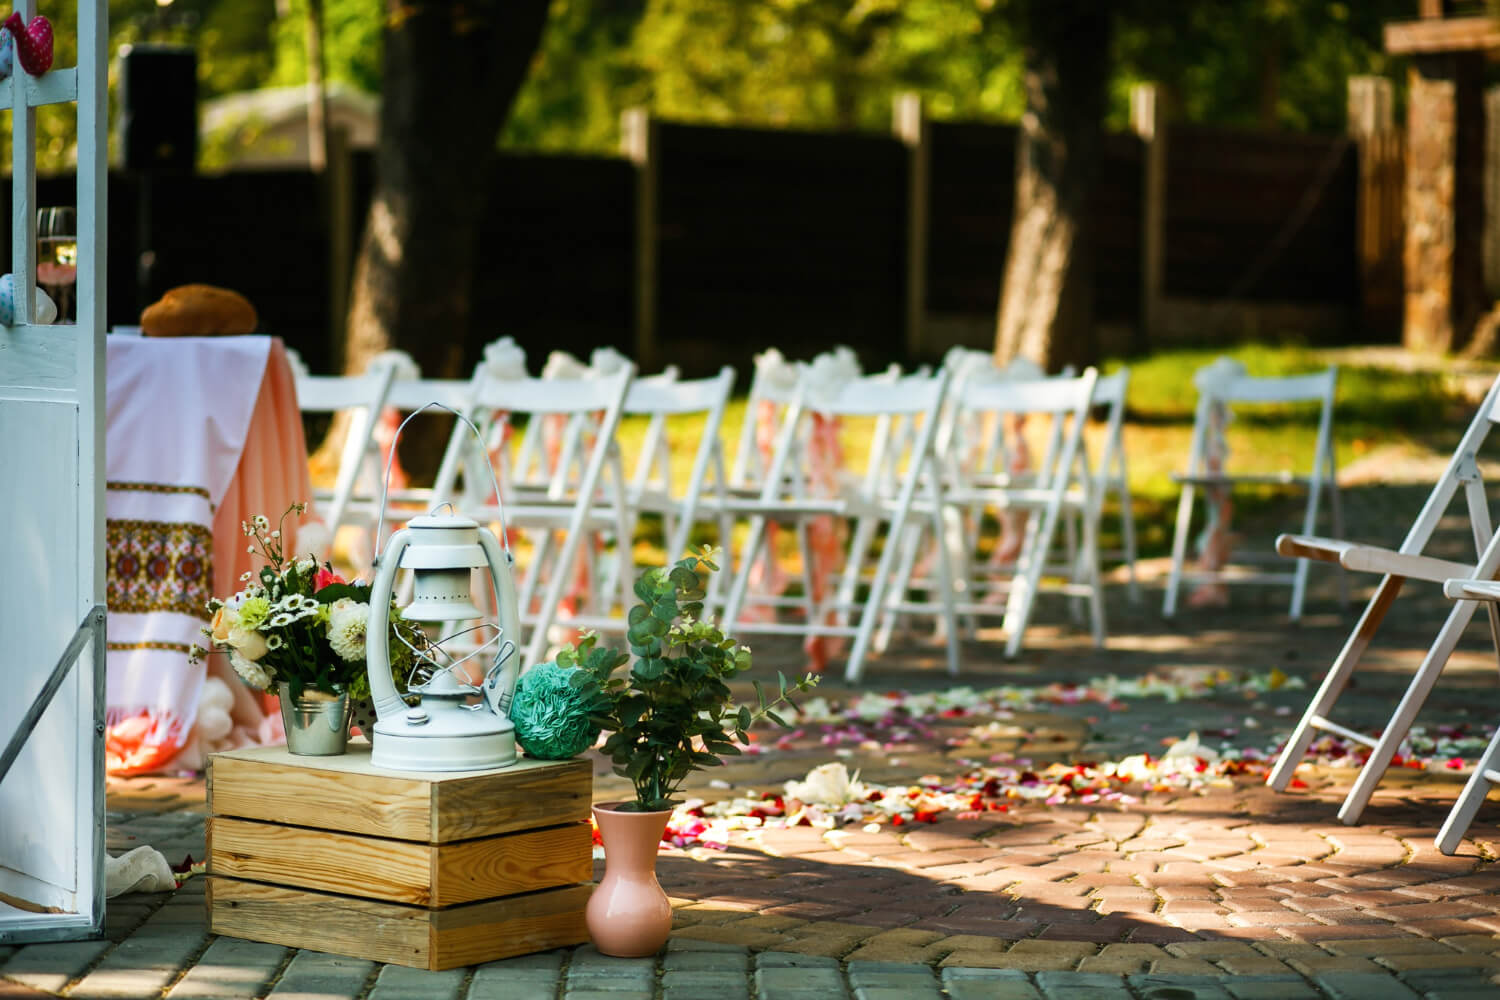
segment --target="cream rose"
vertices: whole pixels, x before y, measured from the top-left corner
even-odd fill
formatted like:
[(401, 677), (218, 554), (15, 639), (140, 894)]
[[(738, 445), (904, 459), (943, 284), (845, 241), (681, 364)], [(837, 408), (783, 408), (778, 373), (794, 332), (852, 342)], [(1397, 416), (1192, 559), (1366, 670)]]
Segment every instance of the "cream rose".
[(210, 625), (210, 635), (217, 642), (223, 643), (228, 641), (231, 630), (239, 626), (237, 610), (225, 605), (214, 612)]
[(263, 657), (269, 649), (264, 637), (257, 631), (235, 626), (230, 628), (225, 641), (244, 658), (250, 661), (257, 661)]

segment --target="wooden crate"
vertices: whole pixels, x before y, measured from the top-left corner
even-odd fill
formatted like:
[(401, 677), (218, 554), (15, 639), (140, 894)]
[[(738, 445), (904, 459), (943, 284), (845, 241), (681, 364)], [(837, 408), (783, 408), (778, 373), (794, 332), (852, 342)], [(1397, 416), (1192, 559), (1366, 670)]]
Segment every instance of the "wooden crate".
[(591, 888), (592, 856), (588, 820), (592, 787), (590, 766), (583, 760), (549, 762), (524, 759), (512, 767), (478, 772), (394, 772), (371, 767), (368, 744), (356, 740), (344, 756), (295, 757), (279, 746), (213, 754), (208, 766), (208, 910), (213, 933), (434, 970), (452, 968), (586, 941), (584, 910)]

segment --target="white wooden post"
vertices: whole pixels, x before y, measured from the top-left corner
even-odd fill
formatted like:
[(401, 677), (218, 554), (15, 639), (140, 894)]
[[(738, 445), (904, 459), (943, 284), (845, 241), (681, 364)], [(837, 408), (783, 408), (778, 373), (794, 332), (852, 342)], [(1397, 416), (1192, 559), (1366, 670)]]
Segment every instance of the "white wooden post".
[(927, 124), (919, 94), (908, 92), (897, 95), (893, 111), (893, 131), (908, 149), (908, 191), (906, 255), (906, 356), (913, 364), (925, 357), (923, 335), (925, 313), (930, 174), (930, 149)]
[(622, 152), (636, 166), (636, 184), (635, 321), (634, 360), (640, 370), (653, 371), (658, 368), (657, 315), (657, 232), (656, 228), (658, 175), (656, 125), (646, 108), (628, 108), (621, 115)]
[(1131, 126), (1143, 142), (1141, 310), (1142, 339), (1149, 346), (1160, 325), (1164, 285), (1166, 174), (1168, 143), (1164, 102), (1165, 94), (1160, 84), (1144, 83), (1132, 87), (1130, 105)]

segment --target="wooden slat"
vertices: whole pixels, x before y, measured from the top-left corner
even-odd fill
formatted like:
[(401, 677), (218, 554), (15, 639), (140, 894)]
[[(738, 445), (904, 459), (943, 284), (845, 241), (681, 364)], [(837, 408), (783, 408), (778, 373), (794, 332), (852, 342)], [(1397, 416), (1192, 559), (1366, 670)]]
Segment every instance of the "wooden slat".
[(211, 933), (419, 968), (431, 968), (431, 911), (415, 908), (210, 876), (205, 887)]
[(590, 815), (592, 791), (592, 768), (585, 759), (552, 762), (525, 760), (502, 772), (490, 772), (435, 784), (430, 838), (436, 843), (587, 820)]
[(581, 943), (587, 939), (584, 912), (591, 886), (575, 886), (437, 911), (210, 876), (206, 888), (210, 927), (212, 933), (436, 971)]
[(432, 829), (431, 785), (379, 775), (316, 770), (287, 762), (249, 759), (231, 753), (211, 756), (208, 771), (208, 801), (211, 814), (311, 827), (337, 828), (350, 832), (427, 842)]
[(1434, 53), (1486, 50), (1500, 48), (1500, 21), (1488, 16), (1473, 16), (1388, 23), (1384, 29), (1384, 42), (1386, 51), (1393, 54)]
[(361, 836), (214, 816), (208, 821), (208, 861), (210, 874), (354, 895), (421, 906), (433, 905), (432, 872), (434, 848), (424, 843)]
[(431, 883), (432, 905), (439, 907), (507, 896), (590, 881), (593, 869), (591, 828), (585, 821), (569, 825), (440, 845), (434, 849)]
[(592, 873), (591, 834), (584, 823), (453, 843), (434, 845), (212, 816), (209, 821), (209, 869), (211, 874), (433, 908), (445, 907), (588, 881)]
[(293, 757), (282, 747), (253, 748), (211, 755), (207, 790), (211, 814), (429, 843), (440, 843), (587, 820), (591, 794), (591, 766), (584, 760), (553, 762), (523, 759), (511, 767), (477, 772), (396, 772), (371, 767), (368, 744), (351, 743), (347, 754), (328, 757)]
[(431, 949), (434, 969), (453, 968), (580, 943), (589, 939), (584, 912), (593, 887), (588, 884), (540, 892), (508, 900), (438, 911), (433, 914)]

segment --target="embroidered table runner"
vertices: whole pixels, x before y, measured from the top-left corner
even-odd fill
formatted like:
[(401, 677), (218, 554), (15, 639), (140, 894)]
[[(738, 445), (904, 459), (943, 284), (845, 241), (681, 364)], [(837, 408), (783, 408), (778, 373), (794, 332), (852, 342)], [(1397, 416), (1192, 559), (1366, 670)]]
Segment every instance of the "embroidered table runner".
[[(215, 656), (197, 665), (188, 663), (188, 647), (203, 640), (207, 599), (239, 590), (239, 575), (253, 566), (239, 524), (257, 512), (276, 519), (293, 501), (311, 498), (305, 447), (292, 374), (280, 341), (264, 336), (153, 339), (115, 335), (107, 338), (106, 441), (106, 574), (108, 610), (107, 765), (111, 773), (128, 774), (198, 767), (205, 751), (277, 737), (262, 705)], [(200, 705), (206, 694), (214, 709), (199, 732)]]

